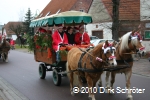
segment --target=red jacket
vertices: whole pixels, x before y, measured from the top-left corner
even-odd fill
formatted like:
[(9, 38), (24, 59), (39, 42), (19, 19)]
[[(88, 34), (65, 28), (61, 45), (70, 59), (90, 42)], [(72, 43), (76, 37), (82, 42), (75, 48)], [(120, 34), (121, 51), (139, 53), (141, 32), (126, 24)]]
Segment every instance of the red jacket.
[(75, 42), (77, 45), (86, 44), (90, 44), (90, 39), (89, 35), (85, 32), (82, 34), (78, 32), (75, 34)]
[(54, 50), (57, 51), (59, 51), (59, 46), (60, 48), (59, 44), (64, 43), (64, 44), (68, 44), (68, 39), (66, 33), (64, 33), (63, 38), (62, 38), (57, 30), (52, 34), (53, 41), (52, 45)]
[(0, 42), (2, 38), (2, 35), (0, 35)]
[(10, 41), (10, 45), (15, 45), (15, 42), (12, 38)]

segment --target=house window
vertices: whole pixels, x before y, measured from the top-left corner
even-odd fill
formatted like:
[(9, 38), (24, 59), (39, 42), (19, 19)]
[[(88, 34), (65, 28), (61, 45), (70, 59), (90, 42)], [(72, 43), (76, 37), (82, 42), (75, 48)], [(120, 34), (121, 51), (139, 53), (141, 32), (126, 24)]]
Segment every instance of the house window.
[(50, 10), (49, 12), (44, 16), (48, 16), (50, 14)]
[(62, 10), (60, 9), (55, 13), (57, 14)]
[(146, 28), (150, 28), (150, 23), (146, 23), (145, 26)]
[(145, 30), (144, 35), (145, 40), (146, 39), (150, 39), (150, 30)]
[(78, 10), (81, 12), (84, 12), (84, 10), (82, 9)]

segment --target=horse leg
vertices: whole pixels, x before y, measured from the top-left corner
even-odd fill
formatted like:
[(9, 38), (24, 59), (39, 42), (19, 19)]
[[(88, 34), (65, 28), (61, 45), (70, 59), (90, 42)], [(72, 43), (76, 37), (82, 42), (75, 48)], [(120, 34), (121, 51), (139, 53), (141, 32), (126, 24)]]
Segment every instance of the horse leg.
[(106, 78), (105, 76), (106, 86), (107, 88), (110, 87), (109, 79), (110, 73), (109, 71), (106, 71)]
[(78, 77), (78, 83), (79, 81), (78, 86), (80, 90), (80, 93), (82, 93), (82, 90), (81, 89), (83, 85), (81, 80), (81, 76), (79, 74)]
[(127, 72), (125, 72), (126, 82), (126, 88), (128, 89), (127, 98), (129, 100), (133, 100), (133, 97), (131, 93), (130, 86), (130, 82), (131, 74), (132, 74), (131, 70)]
[[(116, 73), (112, 72), (111, 73), (111, 81), (109, 86), (109, 80), (110, 72), (107, 72), (106, 75), (106, 90), (108, 91), (105, 91), (111, 94), (115, 93), (113, 92), (115, 91), (109, 91), (112, 90), (113, 89), (113, 85), (115, 81), (115, 77)], [(109, 89), (110, 89), (111, 90), (109, 90)]]
[(88, 93), (89, 91), (89, 99), (92, 100), (96, 100), (95, 97), (94, 92), (93, 94), (93, 90), (92, 92), (90, 88), (94, 88), (92, 87), (96, 85), (93, 85), (97, 83), (92, 81), (94, 80), (90, 77), (88, 76), (86, 76), (88, 86), (89, 90)]
[[(73, 72), (69, 73), (67, 75), (69, 79), (70, 83), (70, 87), (71, 95), (74, 96), (73, 87)], [(68, 61), (66, 64), (66, 69), (68, 73), (70, 70), (70, 66), (68, 65)]]
[(102, 83), (101, 74), (99, 79), (98, 86), (101, 87), (102, 87)]
[(5, 53), (5, 62), (8, 62), (8, 53), (9, 52)]
[(6, 52), (2, 53), (2, 58), (4, 62), (8, 62), (8, 53), (4, 53)]

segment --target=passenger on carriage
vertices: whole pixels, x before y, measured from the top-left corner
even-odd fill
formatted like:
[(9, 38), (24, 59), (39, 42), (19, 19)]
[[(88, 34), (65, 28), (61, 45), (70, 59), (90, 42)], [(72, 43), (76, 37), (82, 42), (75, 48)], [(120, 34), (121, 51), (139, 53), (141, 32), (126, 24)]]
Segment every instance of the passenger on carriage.
[(68, 39), (66, 34), (63, 30), (63, 26), (59, 25), (57, 30), (52, 34), (53, 41), (52, 45), (54, 50), (55, 50), (56, 54), (56, 61), (59, 62), (60, 61), (59, 52), (58, 52), (60, 47), (66, 45), (64, 44), (68, 44)]
[(80, 26), (79, 29), (79, 33), (78, 31), (75, 35), (75, 43), (78, 45), (85, 44), (87, 44), (85, 45), (90, 44), (90, 38), (88, 34), (86, 34), (88, 33), (84, 31), (84, 26)]
[(38, 32), (43, 33), (47, 33), (46, 29), (40, 27), (38, 30)]
[(72, 44), (71, 45), (75, 44), (74, 38), (75, 40), (75, 34), (73, 34), (73, 28), (72, 27), (68, 27), (67, 30), (66, 35), (67, 33), (68, 43), (68, 44)]

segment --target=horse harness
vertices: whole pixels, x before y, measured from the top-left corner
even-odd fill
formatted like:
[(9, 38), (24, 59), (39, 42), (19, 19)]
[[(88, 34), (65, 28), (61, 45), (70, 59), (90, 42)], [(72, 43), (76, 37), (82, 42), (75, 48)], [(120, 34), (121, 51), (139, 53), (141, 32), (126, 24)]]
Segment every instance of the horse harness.
[[(78, 48), (84, 53), (81, 54), (78, 64), (78, 69), (77, 67), (76, 71), (87, 72), (92, 73), (96, 73), (104, 71), (107, 71), (109, 69), (107, 67), (105, 68), (106, 67), (98, 68), (92, 63), (92, 56), (88, 51), (91, 49), (89, 48), (85, 50), (80, 49), (82, 48)], [(86, 64), (85, 62), (83, 67), (82, 68), (82, 63), (81, 63), (83, 58), (86, 53), (88, 54), (88, 57), (90, 57), (90, 63), (93, 68), (94, 69), (88, 69), (86, 68)], [(108, 66), (109, 66), (108, 62), (108, 58), (107, 57), (105, 53), (105, 57), (107, 58), (106, 61), (101, 62), (104, 63)]]
[[(118, 53), (120, 58), (122, 59), (120, 60), (116, 60), (118, 64), (119, 63), (124, 63), (126, 65), (119, 69), (129, 68), (131, 67), (129, 64), (129, 62), (133, 62), (133, 58), (125, 59), (127, 60), (123, 59), (124, 58), (120, 55), (119, 50), (118, 48)], [(120, 43), (119, 41), (117, 48), (115, 49), (117, 49), (120, 44)], [(136, 46), (134, 44), (134, 48), (136, 48)], [(129, 41), (130, 41), (130, 40), (129, 39)]]

